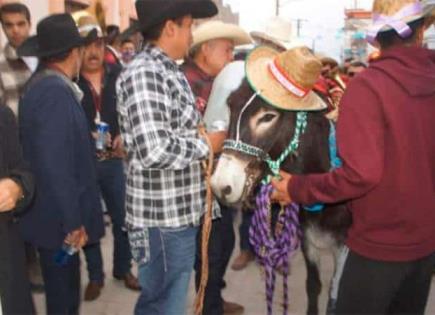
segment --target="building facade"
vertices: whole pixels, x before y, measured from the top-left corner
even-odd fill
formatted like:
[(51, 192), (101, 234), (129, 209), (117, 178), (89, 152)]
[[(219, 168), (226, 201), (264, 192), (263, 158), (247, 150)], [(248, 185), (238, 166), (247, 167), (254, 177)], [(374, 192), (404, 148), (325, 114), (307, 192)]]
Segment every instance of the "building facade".
[(366, 31), (371, 22), (372, 12), (370, 11), (359, 9), (345, 9), (344, 43), (343, 59), (352, 58), (355, 60), (366, 61), (368, 56), (372, 49), (366, 40)]
[[(137, 19), (134, 3), (134, 0), (0, 0), (0, 4), (14, 2), (21, 2), (29, 7), (32, 17), (32, 24), (33, 32), (35, 32), (37, 23), (40, 20), (50, 14), (57, 13), (68, 12), (72, 13), (76, 11), (86, 9), (100, 17), (100, 22), (104, 22), (105, 25), (114, 24), (120, 26), (121, 30), (125, 29), (129, 26), (132, 19)], [(3, 46), (5, 42), (4, 34), (1, 32), (0, 44)]]
[(234, 13), (229, 5), (225, 5), (222, 0), (213, 0), (213, 2), (217, 5), (219, 12), (217, 16), (213, 17), (213, 19), (221, 20), (222, 21), (228, 23), (239, 24), (239, 15), (238, 13)]

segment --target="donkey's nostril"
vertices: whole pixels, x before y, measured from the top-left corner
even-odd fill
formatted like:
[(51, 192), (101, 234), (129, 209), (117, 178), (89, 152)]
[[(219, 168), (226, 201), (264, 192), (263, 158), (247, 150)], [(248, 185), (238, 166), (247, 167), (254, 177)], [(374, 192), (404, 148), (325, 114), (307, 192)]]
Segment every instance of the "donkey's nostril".
[(222, 191), (222, 194), (225, 195), (230, 195), (232, 191), (232, 190), (231, 186), (227, 185), (229, 186), (225, 186)]

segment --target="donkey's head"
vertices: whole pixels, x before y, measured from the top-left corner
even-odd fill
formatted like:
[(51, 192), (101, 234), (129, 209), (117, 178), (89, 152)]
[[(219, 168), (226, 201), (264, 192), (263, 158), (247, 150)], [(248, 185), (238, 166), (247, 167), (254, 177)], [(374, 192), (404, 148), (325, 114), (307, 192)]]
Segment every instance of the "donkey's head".
[[(310, 117), (313, 117), (327, 107), (324, 101), (313, 92), (313, 88), (320, 74), (321, 68), (321, 62), (305, 47), (299, 47), (280, 53), (268, 47), (259, 47), (251, 52), (246, 61), (246, 78), (238, 89), (231, 94), (227, 102), (230, 112), (229, 138), (225, 142), (224, 149), (212, 178), (212, 185), (215, 195), (224, 203), (231, 205), (247, 203), (254, 189), (261, 179), (272, 169), (276, 175), (279, 168), (293, 172), (315, 171), (317, 162), (303, 163), (305, 154), (310, 158), (319, 153), (305, 149), (314, 145), (316, 140), (316, 128), (310, 128), (311, 134), (307, 142), (304, 131), (307, 124), (307, 112), (311, 111)], [(305, 148), (300, 148), (299, 144), (306, 143)], [(320, 121), (325, 119), (321, 112)], [(320, 137), (326, 133), (321, 131)], [(325, 130), (327, 135), (328, 124)], [(307, 167), (309, 163), (313, 167)]]
[[(295, 122), (295, 114), (291, 112), (278, 110), (267, 103), (252, 90), (245, 79), (239, 88), (231, 94), (227, 102), (230, 110), (230, 119), (229, 132), (226, 144), (217, 164), (212, 179), (212, 187), (215, 194), (224, 204), (235, 205), (248, 202), (256, 186), (269, 171), (265, 159), (267, 155), (273, 159), (277, 158), (292, 138)], [(232, 143), (243, 143), (244, 147), (236, 149), (230, 145)]]

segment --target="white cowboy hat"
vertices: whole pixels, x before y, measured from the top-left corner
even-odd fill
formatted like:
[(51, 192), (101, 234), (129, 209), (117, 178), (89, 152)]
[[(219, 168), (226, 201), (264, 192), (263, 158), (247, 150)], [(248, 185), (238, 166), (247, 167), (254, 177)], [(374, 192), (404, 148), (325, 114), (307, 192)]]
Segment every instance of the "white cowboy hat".
[(210, 40), (223, 38), (224, 39), (229, 39), (233, 41), (235, 46), (248, 44), (252, 43), (252, 39), (247, 32), (246, 32), (240, 27), (234, 24), (225, 23), (221, 21), (215, 20), (211, 20), (213, 21), (208, 21), (201, 24), (193, 31), (193, 41), (192, 48), (198, 45)]
[(260, 45), (267, 45), (269, 42), (285, 50), (287, 50), (296, 47), (304, 46), (304, 44), (294, 37), (292, 33), (292, 26), (291, 21), (286, 20), (279, 17), (276, 17), (269, 19), (263, 31), (254, 31), (250, 33), (251, 37)]
[(76, 22), (77, 27), (81, 36), (84, 37), (88, 35), (92, 30), (96, 30), (98, 39), (99, 38), (103, 38), (104, 36), (102, 29), (98, 23), (97, 19), (93, 16), (90, 14), (86, 15), (82, 15), (77, 17)]

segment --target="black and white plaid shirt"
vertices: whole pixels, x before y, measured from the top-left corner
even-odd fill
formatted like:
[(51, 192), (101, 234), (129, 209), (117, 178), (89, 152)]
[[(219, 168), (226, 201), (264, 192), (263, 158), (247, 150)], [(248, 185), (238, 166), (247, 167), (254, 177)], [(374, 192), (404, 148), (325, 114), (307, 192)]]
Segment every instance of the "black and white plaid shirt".
[[(165, 54), (158, 47), (148, 44), (144, 49), (122, 72), (117, 83), (118, 109), (121, 134), (128, 154), (126, 200), (126, 223), (129, 228), (160, 227), (178, 227), (190, 225), (198, 225), (205, 208), (205, 184), (202, 170), (201, 161), (207, 158), (209, 150), (205, 141), (199, 137), (197, 128), (201, 120), (199, 112), (195, 109), (195, 99), (184, 75), (179, 69), (176, 63)], [(214, 202), (214, 214), (219, 210), (219, 206)]]

